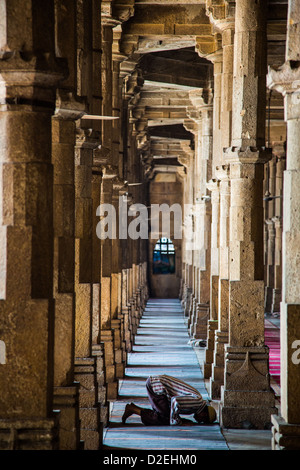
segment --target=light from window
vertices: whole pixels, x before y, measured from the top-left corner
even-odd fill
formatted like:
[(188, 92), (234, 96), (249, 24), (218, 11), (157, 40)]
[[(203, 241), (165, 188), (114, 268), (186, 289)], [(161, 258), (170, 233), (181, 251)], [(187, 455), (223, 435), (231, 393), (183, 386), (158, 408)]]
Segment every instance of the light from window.
[(175, 273), (175, 249), (174, 245), (171, 240), (165, 237), (158, 240), (154, 248), (153, 255), (153, 274), (171, 274)]

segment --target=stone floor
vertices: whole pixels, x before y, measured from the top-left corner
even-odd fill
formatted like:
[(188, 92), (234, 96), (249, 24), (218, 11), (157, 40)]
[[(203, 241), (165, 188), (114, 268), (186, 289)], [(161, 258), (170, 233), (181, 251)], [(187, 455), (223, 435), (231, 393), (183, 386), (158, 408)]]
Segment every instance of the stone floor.
[[(103, 442), (103, 448), (107, 450), (113, 449), (162, 450), (180, 450), (184, 451), (199, 450), (271, 450), (271, 431), (241, 430), (232, 430), (220, 429), (218, 422), (211, 425), (195, 425), (180, 427), (174, 426), (147, 427), (142, 425), (138, 416), (131, 416), (123, 426), (121, 419), (126, 403), (133, 401), (140, 406), (149, 407), (145, 386), (145, 382), (148, 376), (165, 373), (179, 378), (198, 388), (204, 398), (208, 400), (207, 385), (203, 377), (201, 366), (204, 356), (204, 348), (193, 348), (189, 342), (189, 335), (179, 300), (175, 299), (149, 299), (138, 329), (133, 349), (128, 358), (128, 362), (124, 379), (120, 382), (118, 399), (111, 404), (110, 423), (104, 431)], [(212, 402), (216, 409), (219, 404)]]

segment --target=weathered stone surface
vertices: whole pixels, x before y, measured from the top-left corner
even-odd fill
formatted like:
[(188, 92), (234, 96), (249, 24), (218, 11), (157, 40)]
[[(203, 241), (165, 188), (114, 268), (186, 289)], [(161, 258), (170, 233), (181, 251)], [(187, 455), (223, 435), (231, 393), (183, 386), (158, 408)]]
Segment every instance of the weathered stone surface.
[[(299, 424), (297, 350), (299, 335), (299, 190), (300, 184), (299, 147), (299, 8), (296, 2), (258, 2), (254, 0), (184, 2), (169, 0), (74, 2), (70, 0), (36, 2), (11, 0), (2, 2), (0, 9), (0, 104), (0, 389), (1, 447), (11, 449), (100, 448), (102, 429), (109, 419), (109, 399), (114, 401), (148, 296), (180, 297), (191, 338), (207, 339), (205, 376), (210, 378), (211, 395), (222, 399), (221, 416), (223, 424), (239, 428), (246, 419), (258, 427), (265, 426), (274, 408), (269, 387), (268, 352), (264, 346), (264, 310), (281, 315), (281, 410), (284, 421), (274, 418), (274, 448), (296, 448)], [(118, 224), (119, 196), (126, 197), (130, 203), (178, 203), (191, 205), (183, 239), (174, 239), (177, 272), (173, 275), (153, 275), (152, 270), (153, 249), (160, 232), (152, 240), (98, 239), (96, 228), (99, 221), (97, 210), (100, 203), (114, 204)], [(52, 419), (52, 409), (60, 409), (60, 424)], [(267, 64), (273, 66), (268, 75), (268, 95), (265, 80)], [(264, 142), (272, 149), (272, 160)]]

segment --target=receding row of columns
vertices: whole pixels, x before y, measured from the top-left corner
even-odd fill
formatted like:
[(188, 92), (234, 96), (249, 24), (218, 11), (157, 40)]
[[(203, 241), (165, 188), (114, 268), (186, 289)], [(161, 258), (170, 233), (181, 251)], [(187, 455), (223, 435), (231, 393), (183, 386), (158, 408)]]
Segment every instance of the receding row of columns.
[[(206, 203), (210, 205), (211, 220), (204, 229), (210, 238), (210, 243), (200, 244), (210, 258), (210, 287), (209, 300), (196, 289), (199, 267), (183, 246), (183, 275), (180, 295), (192, 336), (207, 341), (204, 369), (204, 377), (209, 380), (211, 398), (219, 400), (220, 422), (224, 427), (237, 428), (250, 424), (259, 430), (273, 426), (273, 448), (298, 448), (299, 408), (296, 404), (298, 370), (292, 360), (292, 348), (296, 348), (299, 328), (298, 299), (294, 288), (297, 277), (295, 261), (299, 253), (295, 244), (298, 236), (296, 199), (297, 161), (298, 112), (297, 101), (298, 91), (295, 86), (298, 69), (294, 65), (299, 53), (293, 41), (288, 41), (289, 54), (282, 72), (270, 72), (270, 88), (277, 90), (285, 95), (285, 119), (287, 123), (287, 152), (283, 141), (277, 142), (276, 128), (270, 131), (272, 139), (267, 143), (274, 148), (266, 148), (266, 77), (267, 73), (266, 42), (266, 8), (261, 4), (240, 0), (235, 3), (235, 11), (229, 10), (227, 17), (211, 18), (222, 40), (222, 48), (208, 57), (214, 63), (214, 111), (212, 135), (213, 139), (211, 158), (212, 178), (206, 181), (210, 197)], [(275, 313), (281, 311), (281, 408), (278, 414), (273, 391), (270, 385), (268, 348), (264, 345), (264, 313)], [(290, 31), (298, 28), (299, 10), (289, 1)], [(206, 307), (205, 315), (194, 315), (195, 305)], [(196, 205), (196, 199), (190, 198), (189, 202)]]
[[(135, 167), (136, 152), (127, 141), (121, 142), (130, 155), (128, 174), (124, 175), (120, 140), (116, 138), (122, 117), (120, 99), (122, 84), (119, 74), (113, 75), (113, 38), (112, 29), (116, 22), (102, 15), (99, 2), (56, 2), (48, 0), (38, 7), (38, 12), (32, 10), (30, 1), (4, 3), (4, 21), (10, 29), (2, 40), (6, 50), (1, 63), (1, 111), (0, 115), (1, 191), (1, 264), (0, 338), (5, 347), (5, 357), (0, 364), (0, 449), (101, 449), (103, 428), (108, 422), (110, 401), (117, 398), (118, 382), (124, 375), (127, 358), (148, 295), (146, 249), (142, 241), (110, 239), (100, 240), (97, 234), (98, 215), (97, 208), (102, 203), (114, 204), (118, 220), (118, 202), (128, 191), (124, 180), (140, 176)], [(84, 114), (115, 116), (118, 120), (82, 120)]]

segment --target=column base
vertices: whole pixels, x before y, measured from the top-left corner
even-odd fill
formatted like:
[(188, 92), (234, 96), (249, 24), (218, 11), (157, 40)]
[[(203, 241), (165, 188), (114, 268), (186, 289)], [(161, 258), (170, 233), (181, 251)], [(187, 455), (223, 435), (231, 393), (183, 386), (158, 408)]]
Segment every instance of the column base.
[(275, 406), (275, 396), (270, 387), (270, 378), (268, 370), (268, 347), (254, 347), (250, 348), (240, 347), (233, 347), (227, 346), (225, 349), (226, 353), (224, 385), (221, 390), (220, 421), (222, 426), (228, 428), (236, 428), (271, 429), (271, 415), (277, 413), (277, 409)]
[(53, 418), (43, 419), (34, 418), (32, 419), (0, 419), (0, 450), (59, 450), (59, 412), (53, 412)]
[(204, 304), (198, 303), (196, 309), (196, 316), (194, 329), (193, 336), (194, 339), (207, 339), (207, 325), (209, 314), (209, 308), (208, 304)]
[(273, 415), (271, 418), (273, 426), (272, 429), (272, 450), (300, 450), (300, 424), (290, 424), (286, 422), (283, 418), (279, 416)]
[(132, 351), (132, 345), (131, 324), (131, 310), (129, 305), (122, 307), (123, 323), (124, 333), (125, 349), (127, 353)]
[(125, 364), (123, 358), (122, 342), (121, 333), (121, 319), (112, 319), (111, 324), (113, 332), (114, 348), (115, 371), (116, 378), (119, 379), (124, 377), (125, 369)]
[[(189, 318), (190, 306), (192, 293), (192, 289), (188, 287), (186, 289), (186, 294), (184, 302), (184, 316), (187, 318)], [(189, 324), (188, 322), (188, 326), (189, 328)]]
[(190, 300), (190, 304), (188, 318), (188, 323), (189, 333), (191, 337), (194, 337), (194, 332), (196, 321), (196, 311), (197, 299), (192, 295)]
[[(230, 392), (224, 395), (223, 393), (223, 389), (221, 389), (222, 400), (228, 401), (228, 397), (230, 393), (230, 401), (235, 401), (240, 404), (236, 406), (234, 404), (231, 406), (220, 403), (220, 423), (221, 427), (235, 429), (271, 429), (271, 415), (277, 413), (277, 408), (272, 406), (273, 397), (271, 392), (243, 392), (239, 391), (234, 393)], [(252, 403), (256, 401), (256, 406)]]
[(103, 342), (104, 348), (104, 360), (105, 376), (107, 391), (107, 400), (114, 400), (117, 398), (118, 388), (118, 382), (116, 379), (115, 354), (114, 347), (113, 330), (101, 330), (101, 342)]
[(75, 379), (80, 383), (79, 396), (79, 413), (81, 425), (80, 436), (81, 440), (84, 441), (84, 450), (98, 450), (102, 447), (103, 427), (100, 417), (100, 406), (98, 399), (96, 385), (96, 362), (95, 358), (76, 358), (74, 370)]
[(272, 302), (271, 313), (279, 313), (280, 311), (280, 305), (282, 296), (282, 292), (281, 289), (275, 289), (274, 287), (273, 291)]
[(228, 332), (216, 330), (215, 333), (215, 341), (214, 362), (212, 366), (212, 372), (210, 380), (210, 395), (212, 399), (220, 399), (221, 395), (221, 388), (224, 384), (225, 362), (225, 355), (224, 350), (225, 346), (228, 342)]
[(215, 333), (216, 329), (217, 331), (218, 325), (218, 321), (216, 320), (208, 320), (207, 344), (207, 345), (205, 353), (204, 374), (204, 378), (208, 379), (211, 377), (212, 373), (212, 366), (214, 358), (215, 335)]
[(221, 386), (223, 385), (222, 383), (217, 381), (211, 377), (210, 376), (209, 390), (209, 394), (211, 399), (214, 400), (219, 400), (221, 396)]
[(97, 394), (97, 400), (100, 405), (100, 420), (103, 426), (103, 427), (107, 426), (108, 421), (109, 409), (109, 405), (107, 399), (107, 392), (105, 376), (104, 363), (104, 343), (94, 344), (92, 347), (92, 354), (95, 358), (96, 364), (96, 372)]
[(74, 383), (74, 386), (64, 387), (55, 387), (54, 390), (53, 405), (54, 409), (59, 410), (60, 414), (59, 441), (59, 450), (78, 450), (80, 446), (80, 432), (79, 409), (79, 383)]
[(266, 286), (265, 289), (265, 302), (264, 309), (266, 313), (270, 313), (272, 308), (273, 291), (273, 287)]
[(224, 365), (223, 367), (221, 366), (213, 365), (212, 371), (212, 375), (210, 378), (209, 388), (210, 394), (211, 399), (215, 399), (219, 400), (221, 397), (221, 389), (224, 384)]

